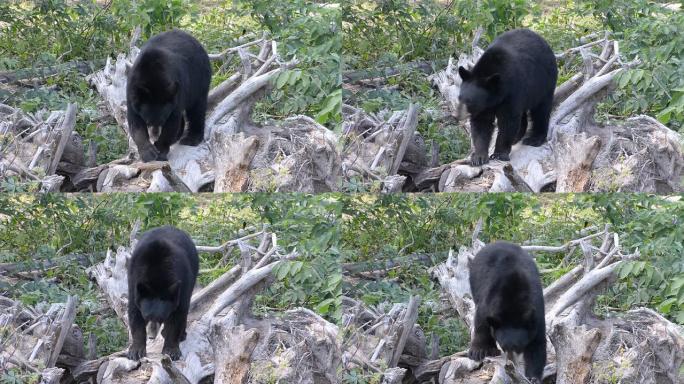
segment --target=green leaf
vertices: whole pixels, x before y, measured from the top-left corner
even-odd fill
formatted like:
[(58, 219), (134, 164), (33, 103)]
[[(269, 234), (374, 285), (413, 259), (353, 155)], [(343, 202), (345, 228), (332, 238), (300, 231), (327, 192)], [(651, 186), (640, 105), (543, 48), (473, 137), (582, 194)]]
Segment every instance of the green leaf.
[(283, 88), (285, 84), (286, 84), (288, 80), (290, 75), (290, 71), (285, 71), (281, 73), (280, 73), (276, 80), (276, 88), (279, 89)]
[(289, 272), (292, 263), (286, 262), (285, 263), (281, 263), (278, 267), (276, 273), (276, 277), (278, 280), (282, 280), (286, 277)]
[(331, 299), (326, 299), (316, 305), (315, 309), (319, 314), (324, 315), (328, 313), (330, 308), (330, 305), (334, 303), (334, 299), (330, 298)]
[(632, 262), (628, 262), (621, 267), (618, 275), (620, 279), (623, 279), (629, 275), (633, 269), (636, 263)]
[(659, 307), (658, 305), (658, 310), (664, 314), (669, 314), (673, 305), (676, 303), (676, 299), (672, 298), (668, 299), (667, 299), (660, 303)]

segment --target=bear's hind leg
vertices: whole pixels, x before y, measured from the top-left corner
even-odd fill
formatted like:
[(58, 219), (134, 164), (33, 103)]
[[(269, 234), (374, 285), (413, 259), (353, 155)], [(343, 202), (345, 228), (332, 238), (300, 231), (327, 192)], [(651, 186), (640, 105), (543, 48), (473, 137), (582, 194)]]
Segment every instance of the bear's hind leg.
[(548, 99), (530, 111), (532, 122), (531, 134), (523, 140), (523, 144), (537, 147), (546, 142), (549, 125), (550, 113), (551, 113), (553, 96), (551, 95)]
[(193, 107), (186, 110), (186, 115), (188, 122), (188, 128), (185, 136), (180, 141), (180, 145), (197, 146), (202, 142), (204, 138), (205, 118), (207, 106), (207, 102), (206, 98), (201, 99)]

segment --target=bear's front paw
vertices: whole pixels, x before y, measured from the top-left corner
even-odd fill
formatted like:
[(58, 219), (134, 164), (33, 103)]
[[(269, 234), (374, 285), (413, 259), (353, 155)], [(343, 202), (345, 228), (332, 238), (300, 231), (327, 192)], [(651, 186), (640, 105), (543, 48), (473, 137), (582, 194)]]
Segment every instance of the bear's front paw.
[(144, 345), (140, 346), (133, 344), (129, 349), (127, 355), (128, 359), (137, 361), (141, 359), (142, 357), (146, 356), (146, 346)]
[(491, 160), (510, 161), (510, 154), (508, 153), (494, 152), (490, 157)]
[(545, 143), (546, 141), (546, 137), (536, 137), (532, 136), (523, 139), (522, 143), (529, 146), (538, 147)]
[(181, 352), (179, 346), (164, 346), (162, 352), (164, 354), (168, 355), (171, 359), (172, 360), (179, 360), (181, 356)]
[(495, 347), (483, 347), (471, 346), (468, 352), (468, 357), (472, 360), (478, 361), (482, 361), (485, 357), (490, 356), (498, 356), (501, 352)]
[(159, 154), (157, 149), (153, 146), (151, 145), (146, 147), (137, 149), (139, 150), (139, 152), (140, 156), (143, 162), (149, 162), (157, 160)]
[(473, 153), (471, 156), (471, 165), (474, 166), (480, 166), (487, 163), (489, 159), (488, 160), (487, 154), (479, 154)]

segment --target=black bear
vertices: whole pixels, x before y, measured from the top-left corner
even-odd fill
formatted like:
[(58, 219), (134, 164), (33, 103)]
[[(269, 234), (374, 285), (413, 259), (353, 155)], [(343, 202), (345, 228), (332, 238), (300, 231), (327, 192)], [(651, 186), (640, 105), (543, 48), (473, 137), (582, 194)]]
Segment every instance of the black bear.
[(150, 323), (163, 324), (162, 334), (164, 338), (163, 353), (169, 355), (174, 361), (181, 357), (179, 344), (186, 337), (186, 324), (193, 288), (195, 284), (199, 266), (197, 250), (191, 238), (184, 232), (174, 227), (164, 226), (147, 231), (138, 242), (132, 254), (128, 267), (128, 317), (132, 343), (128, 353), (128, 359), (137, 360), (146, 355), (146, 325)]
[(534, 32), (526, 29), (516, 29), (502, 34), (494, 40), (471, 70), (459, 67), (459, 75), (463, 81), (460, 89), (459, 102), (465, 105), (470, 115), (471, 132), (473, 151), (471, 158), (472, 165), (478, 166), (488, 162), (488, 152), (496, 117), (498, 132), (494, 152), (490, 158), (506, 161), (510, 159), (511, 146), (521, 140), (526, 133), (528, 110), (532, 121), (531, 134), (523, 140), (523, 145), (540, 146), (546, 141), (549, 120), (558, 73), (555, 55), (545, 40)]
[[(127, 86), (127, 116), (130, 135), (137, 145), (140, 156), (143, 161), (166, 160), (170, 145), (180, 140), (180, 144), (194, 146), (198, 145), (203, 140), (209, 87), (212, 73), (208, 55), (204, 48), (194, 37), (180, 30), (173, 30), (152, 36), (142, 48), (128, 75)], [(182, 138), (186, 119), (188, 123), (187, 134)], [(150, 136), (158, 136), (153, 146), (150, 141)], [(148, 132), (148, 128), (152, 131), (152, 135)]]
[(476, 309), (474, 320), (474, 331), (468, 355), (471, 359), (480, 361), (486, 356), (495, 356), (499, 354), (497, 343), (506, 352), (524, 353), (525, 375), (531, 380), (536, 380), (541, 383), (543, 371), (546, 361), (546, 344), (544, 302), (541, 282), (535, 262), (521, 247), (511, 243), (500, 241), (485, 246), (470, 263), (470, 286)]

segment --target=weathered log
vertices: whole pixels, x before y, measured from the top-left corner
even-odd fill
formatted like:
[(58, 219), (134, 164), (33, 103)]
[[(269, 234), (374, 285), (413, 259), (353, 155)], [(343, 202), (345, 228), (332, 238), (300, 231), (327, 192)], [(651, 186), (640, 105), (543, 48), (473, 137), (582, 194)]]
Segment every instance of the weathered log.
[[(8, 298), (0, 296), (0, 325), (3, 329), (0, 339), (0, 369), (19, 368), (25, 371), (39, 374), (41, 383), (59, 383), (64, 377), (68, 370), (72, 369), (85, 358), (81, 333), (80, 329), (74, 323), (76, 312), (76, 297), (70, 296), (66, 303), (51, 304), (47, 306), (43, 303), (34, 307), (25, 306)], [(59, 367), (54, 366), (59, 363)]]
[(211, 339), (212, 347), (214, 348), (215, 360), (221, 360), (221, 362), (215, 365), (215, 377), (214, 381), (218, 383), (229, 383), (243, 384), (247, 382), (249, 376), (251, 356), (257, 344), (259, 337), (259, 332), (255, 329), (245, 330), (244, 326), (226, 326), (223, 322), (219, 322), (212, 328)]
[(222, 132), (215, 131), (212, 137), (212, 143), (217, 143), (212, 148), (215, 159), (215, 171), (216, 179), (214, 188), (215, 192), (244, 192), (247, 188), (249, 177), (249, 166), (256, 152), (258, 145), (258, 140), (255, 136), (245, 137), (243, 133), (226, 137)]
[(557, 140), (554, 144), (554, 150), (556, 154), (556, 192), (586, 192), (590, 186), (591, 168), (594, 160), (598, 154), (601, 146), (601, 142), (599, 138), (594, 136), (589, 138), (584, 133), (577, 135), (558, 134)]

